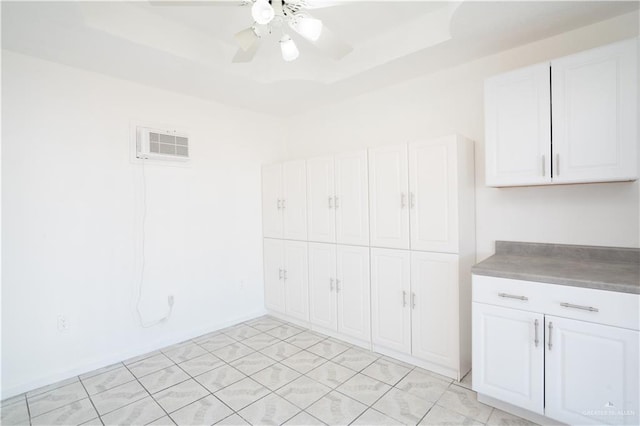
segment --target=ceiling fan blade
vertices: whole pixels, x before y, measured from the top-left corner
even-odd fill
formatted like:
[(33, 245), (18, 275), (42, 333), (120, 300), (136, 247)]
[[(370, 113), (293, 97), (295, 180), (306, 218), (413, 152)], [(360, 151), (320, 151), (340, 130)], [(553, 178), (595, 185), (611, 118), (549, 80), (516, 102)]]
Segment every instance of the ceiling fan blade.
[(249, 0), (148, 0), (148, 3), (152, 6), (204, 6), (223, 7), (244, 6), (252, 2)]
[(240, 48), (244, 51), (248, 51), (253, 45), (257, 43), (260, 38), (260, 35), (255, 27), (251, 26), (251, 27), (245, 29), (235, 34), (234, 37)]
[(299, 2), (303, 8), (309, 10), (313, 9), (317, 9), (331, 7), (343, 5), (347, 3), (346, 1), (334, 0), (300, 0)]
[(335, 60), (340, 60), (354, 50), (353, 47), (339, 38), (325, 26), (323, 26), (322, 31), (319, 37), (316, 41), (309, 41), (319, 49), (327, 54)]
[(252, 61), (257, 51), (260, 44), (259, 43), (255, 43), (246, 51), (240, 48), (237, 51), (232, 60), (232, 63), (247, 63)]

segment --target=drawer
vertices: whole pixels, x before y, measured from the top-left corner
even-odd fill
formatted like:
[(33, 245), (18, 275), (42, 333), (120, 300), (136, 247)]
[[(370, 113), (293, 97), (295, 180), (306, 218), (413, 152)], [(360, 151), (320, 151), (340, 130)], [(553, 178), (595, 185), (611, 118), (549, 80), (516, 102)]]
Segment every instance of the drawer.
[(552, 284), (477, 275), (473, 275), (473, 301), (516, 309), (620, 327), (636, 330), (640, 330), (640, 295)]

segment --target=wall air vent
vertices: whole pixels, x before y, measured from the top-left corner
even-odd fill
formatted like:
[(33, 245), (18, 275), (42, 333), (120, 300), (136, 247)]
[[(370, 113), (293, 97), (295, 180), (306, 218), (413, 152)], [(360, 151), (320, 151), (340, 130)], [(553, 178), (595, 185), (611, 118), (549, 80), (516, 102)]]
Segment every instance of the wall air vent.
[(182, 161), (189, 160), (189, 139), (187, 135), (171, 130), (162, 130), (143, 127), (137, 127), (136, 150), (136, 158), (143, 159)]

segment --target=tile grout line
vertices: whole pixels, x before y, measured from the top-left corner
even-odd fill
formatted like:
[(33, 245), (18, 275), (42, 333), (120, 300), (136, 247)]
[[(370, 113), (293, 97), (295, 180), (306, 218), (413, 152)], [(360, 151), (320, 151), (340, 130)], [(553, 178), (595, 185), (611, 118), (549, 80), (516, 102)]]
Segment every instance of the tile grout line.
[[(96, 407), (85, 385), (80, 377), (78, 375), (78, 379), (83, 388), (87, 394), (87, 397), (93, 408), (97, 416), (97, 418), (100, 422), (100, 423), (104, 424)], [(92, 376), (90, 377), (94, 377), (96, 376)]]

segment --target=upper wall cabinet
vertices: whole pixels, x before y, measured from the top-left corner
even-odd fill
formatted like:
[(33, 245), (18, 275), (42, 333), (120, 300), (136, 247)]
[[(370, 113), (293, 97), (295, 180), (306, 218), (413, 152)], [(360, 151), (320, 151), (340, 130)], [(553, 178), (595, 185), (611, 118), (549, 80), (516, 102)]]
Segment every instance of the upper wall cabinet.
[(509, 186), (624, 181), (637, 179), (637, 79), (637, 39), (631, 39), (490, 78), (485, 83), (486, 180), (487, 186)]
[(304, 160), (264, 166), (262, 172), (262, 189), (263, 233), (264, 237), (303, 240), (307, 240), (306, 164)]
[(367, 162), (367, 150), (345, 153), (333, 157), (323, 157), (307, 160), (307, 191), (308, 237), (309, 241), (358, 245), (369, 245), (368, 181)]

